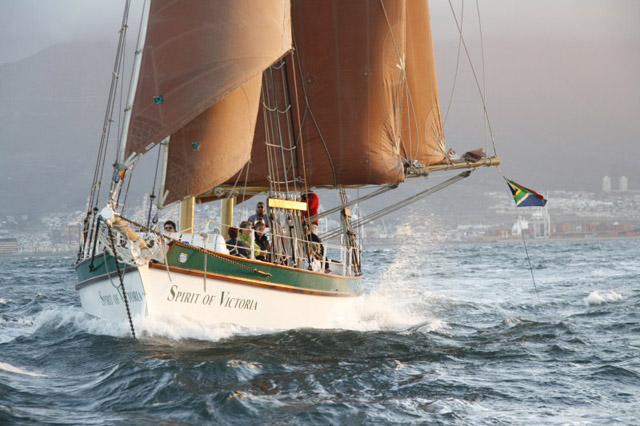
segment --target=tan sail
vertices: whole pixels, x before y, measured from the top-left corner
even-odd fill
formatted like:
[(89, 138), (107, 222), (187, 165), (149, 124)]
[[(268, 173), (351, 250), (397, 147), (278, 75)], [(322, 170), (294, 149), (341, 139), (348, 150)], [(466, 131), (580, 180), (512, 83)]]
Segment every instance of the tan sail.
[[(303, 147), (304, 159), (300, 151), (295, 160), (301, 168), (304, 161), (307, 185), (316, 187), (349, 186), (403, 182), (405, 160), (417, 160), (425, 164), (439, 164), (445, 159), (443, 136), (427, 5), (423, 2), (395, 0), (343, 1), (315, 1), (293, 0), (292, 5), (292, 23), (294, 35), (295, 63), (287, 59), (288, 79), (286, 83), (294, 109), (290, 118), (298, 144)], [(271, 176), (267, 163), (263, 114), (260, 113), (250, 163), (237, 180), (242, 185), (268, 187), (270, 181), (281, 181), (283, 176)], [(281, 78), (277, 76), (272, 80), (267, 70), (263, 84), (275, 91), (282, 90)], [(295, 143), (285, 139), (284, 146), (290, 149)], [(286, 166), (291, 171), (294, 160), (287, 160)], [(235, 183), (237, 176), (226, 183)], [(287, 124), (281, 118), (281, 128)]]
[(403, 112), (402, 145), (404, 158), (418, 161), (425, 166), (447, 163), (442, 119), (437, 86), (437, 79), (429, 12), (428, 3), (421, 1), (407, 1), (407, 33), (406, 66), (407, 86), (408, 92), (404, 99)]
[(232, 92), (172, 135), (168, 148), (168, 159), (165, 170), (165, 176), (161, 193), (167, 195), (160, 204), (161, 207), (194, 195), (200, 194), (220, 184), (233, 175), (249, 160), (253, 142), (255, 125), (260, 103), (261, 74), (259, 74)]
[(156, 143), (177, 131), (225, 96), (259, 74), (291, 48), (290, 19), (290, 0), (181, 0), (151, 1), (146, 40), (125, 153), (125, 159), (132, 153), (143, 153)]

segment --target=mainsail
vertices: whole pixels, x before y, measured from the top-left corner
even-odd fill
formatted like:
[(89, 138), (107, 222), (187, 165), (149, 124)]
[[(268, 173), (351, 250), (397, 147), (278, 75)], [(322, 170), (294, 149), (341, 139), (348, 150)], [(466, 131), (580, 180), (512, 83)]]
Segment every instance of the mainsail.
[[(297, 162), (305, 167), (299, 175), (305, 175), (307, 185), (314, 187), (355, 186), (359, 185), (397, 183), (405, 180), (405, 166), (416, 161), (424, 165), (442, 164), (446, 160), (427, 2), (394, 0), (326, 1), (293, 0), (292, 5), (292, 22), (295, 54), (287, 58), (285, 65), (289, 74), (283, 85), (291, 97), (298, 95), (292, 102), (293, 141), (289, 145), (284, 141), (284, 149), (297, 149)], [(247, 186), (269, 187), (269, 183), (278, 180), (269, 169), (265, 142), (278, 143), (265, 137), (264, 123), (260, 115), (250, 161), (245, 170), (228, 181), (229, 186), (237, 182)], [(272, 92), (282, 92), (283, 86), (278, 78), (267, 80), (262, 85), (272, 85)], [(294, 164), (287, 164), (283, 169), (295, 169)]]
[[(171, 137), (169, 160), (167, 169), (168, 195), (165, 204), (202, 192), (223, 181), (243, 166), (249, 158), (259, 103), (261, 72), (291, 49), (290, 0), (191, 0), (187, 1), (163, 0), (151, 2), (141, 68), (132, 111), (129, 130), (123, 159), (134, 153), (143, 153), (167, 137)], [(222, 120), (236, 115), (245, 122), (242, 126), (230, 125), (231, 129), (211, 131), (212, 126), (220, 125)], [(195, 155), (186, 155), (184, 150), (190, 150)]]

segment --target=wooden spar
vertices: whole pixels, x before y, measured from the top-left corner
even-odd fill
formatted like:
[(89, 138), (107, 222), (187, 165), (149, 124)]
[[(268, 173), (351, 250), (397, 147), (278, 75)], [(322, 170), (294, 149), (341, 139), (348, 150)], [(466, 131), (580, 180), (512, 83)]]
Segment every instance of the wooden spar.
[(442, 171), (460, 169), (474, 169), (480, 167), (487, 167), (498, 166), (501, 162), (500, 158), (496, 156), (488, 157), (474, 162), (464, 161), (466, 162), (458, 162), (447, 164), (428, 166), (413, 169), (407, 177), (423, 177), (434, 171)]
[[(484, 158), (474, 162), (467, 161), (420, 167), (411, 169), (407, 176), (409, 178), (423, 177), (428, 176), (431, 172), (464, 169), (473, 169), (481, 167), (495, 167), (501, 165), (501, 159), (496, 156)], [(201, 194), (197, 197), (198, 203), (204, 203), (220, 199), (231, 194), (252, 195), (268, 191), (270, 188), (257, 186), (245, 187), (240, 189), (235, 187), (228, 187), (224, 184), (214, 189)], [(355, 188), (367, 185), (348, 185), (344, 188)], [(317, 188), (334, 188), (331, 186), (317, 186)], [(216, 192), (220, 194), (216, 196)]]
[(221, 234), (223, 238), (227, 239), (227, 234), (228, 228), (232, 226), (233, 222), (233, 217), (235, 201), (235, 197), (231, 197), (222, 199), (221, 214)]
[(195, 197), (191, 197), (187, 199), (182, 201), (180, 205), (180, 211), (179, 232), (188, 233), (193, 233), (194, 231)]

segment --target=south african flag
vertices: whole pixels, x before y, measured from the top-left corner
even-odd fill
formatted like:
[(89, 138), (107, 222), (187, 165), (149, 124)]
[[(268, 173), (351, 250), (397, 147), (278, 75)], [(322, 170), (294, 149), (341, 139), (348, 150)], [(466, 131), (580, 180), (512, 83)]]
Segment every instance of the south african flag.
[(541, 195), (536, 192), (521, 185), (511, 180), (506, 179), (507, 183), (512, 194), (517, 207), (523, 207), (534, 206), (541, 207), (545, 206), (547, 200)]

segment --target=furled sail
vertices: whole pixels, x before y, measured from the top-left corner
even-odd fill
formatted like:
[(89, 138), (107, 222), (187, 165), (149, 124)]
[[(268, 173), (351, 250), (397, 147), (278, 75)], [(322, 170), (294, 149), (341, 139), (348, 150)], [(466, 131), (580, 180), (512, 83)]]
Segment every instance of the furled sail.
[[(227, 179), (249, 159), (250, 149), (238, 141), (252, 139), (259, 100), (260, 82), (249, 82), (291, 49), (290, 0), (156, 0), (151, 3), (141, 67), (124, 154), (125, 159), (132, 153), (145, 153), (150, 147), (171, 135), (169, 162), (178, 161), (167, 166), (169, 195), (165, 203), (205, 190)], [(212, 125), (231, 115), (231, 108), (247, 122), (227, 132), (211, 131)], [(182, 188), (171, 181), (188, 177), (193, 181)], [(196, 161), (184, 153), (187, 144), (194, 154), (201, 153)], [(212, 151), (213, 157), (206, 160), (199, 159)], [(218, 108), (211, 107), (217, 103), (223, 103)], [(235, 96), (232, 100), (225, 101), (228, 96)], [(225, 167), (216, 167), (223, 162)]]
[[(270, 78), (270, 71), (265, 72), (262, 88), (276, 92), (285, 85), (294, 106), (289, 121), (293, 125), (294, 142), (283, 141), (284, 148), (289, 149), (296, 144), (300, 147), (296, 161), (309, 186), (359, 185), (395, 183), (405, 180), (405, 162), (417, 160), (424, 164), (436, 164), (445, 161), (442, 125), (438, 97), (428, 11), (426, 3), (409, 0), (368, 0), (348, 1), (332, 0), (320, 1), (292, 0), (292, 23), (295, 53), (294, 60), (287, 58), (287, 78)], [(279, 179), (268, 166), (263, 117), (260, 113), (249, 167), (226, 183), (268, 187), (270, 182)], [(294, 165), (291, 159), (284, 169), (289, 171)], [(282, 143), (269, 139), (270, 144)]]

